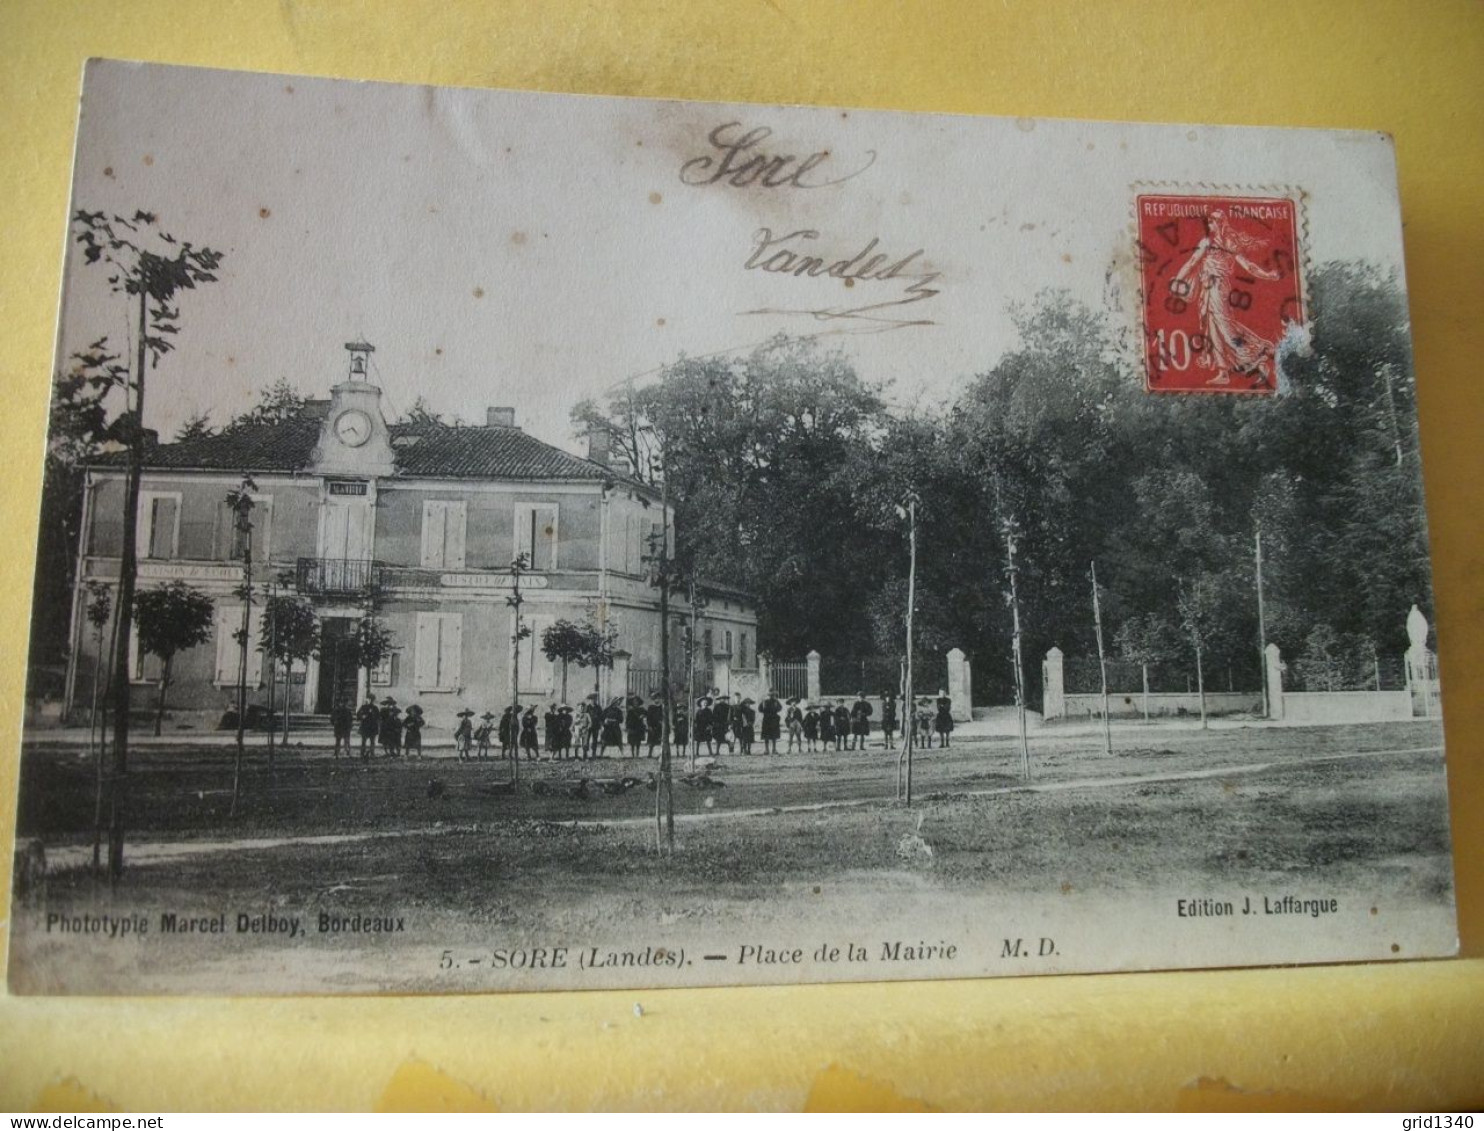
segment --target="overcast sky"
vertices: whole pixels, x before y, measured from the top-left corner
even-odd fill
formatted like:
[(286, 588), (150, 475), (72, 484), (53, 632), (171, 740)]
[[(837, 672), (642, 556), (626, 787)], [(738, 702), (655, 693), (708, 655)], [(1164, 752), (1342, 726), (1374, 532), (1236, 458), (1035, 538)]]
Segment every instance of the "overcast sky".
[[(88, 73), (74, 177), (74, 209), (158, 213), (165, 231), (226, 253), (219, 282), (182, 295), (178, 347), (150, 377), (148, 423), (168, 437), (191, 414), (206, 410), (220, 424), (280, 376), (317, 397), (345, 375), (345, 342), (362, 336), (376, 346), (374, 374), (395, 417), (422, 394), (435, 410), (482, 422), (486, 405), (515, 405), (518, 422), (543, 439), (572, 448), (570, 406), (688, 355), (747, 348), (779, 331), (822, 335), (848, 353), (865, 379), (891, 382), (892, 402), (942, 401), (1014, 344), (1007, 306), (1061, 287), (1137, 326), (1132, 203), (1137, 191), (1193, 191), (1202, 184), (1250, 195), (1303, 194), (1308, 261), (1355, 258), (1402, 270), (1392, 146), (1376, 134), (978, 118), (615, 99), (371, 84), (99, 62)], [(60, 350), (63, 357), (103, 334), (127, 343), (130, 319), (101, 267), (85, 267), (75, 244), (68, 244)], [(744, 155), (819, 157), (795, 179), (817, 187), (703, 184), (725, 155), (707, 136), (731, 122), (721, 141), (766, 128)], [(802, 278), (749, 267), (784, 249), (847, 261), (875, 240), (882, 268), (920, 251), (893, 279)], [(894, 327), (858, 317), (816, 317), (904, 299), (914, 282), (937, 295), (874, 313), (913, 324)], [(778, 241), (755, 256), (764, 228)]]

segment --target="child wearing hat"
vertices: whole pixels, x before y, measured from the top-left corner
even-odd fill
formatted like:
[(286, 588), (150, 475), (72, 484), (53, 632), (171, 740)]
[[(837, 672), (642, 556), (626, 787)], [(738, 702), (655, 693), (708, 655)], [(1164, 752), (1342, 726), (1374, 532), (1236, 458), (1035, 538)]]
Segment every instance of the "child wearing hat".
[(897, 726), (897, 706), (894, 692), (888, 690), (882, 694), (882, 728), (884, 741), (882, 746), (886, 749), (891, 749), (895, 741), (894, 737)]
[(520, 719), (520, 745), (527, 761), (537, 758), (539, 751), (539, 746), (537, 730), (538, 722), (535, 704), (530, 704)]
[(823, 703), (820, 708), (819, 717), (819, 727), (820, 747), (821, 751), (834, 749), (836, 739), (834, 710), (827, 703)]
[(850, 708), (851, 731), (850, 749), (865, 751), (869, 734), (870, 718), (873, 713), (873, 708), (866, 697), (864, 691), (859, 691), (856, 702)]
[(487, 711), (480, 717), (483, 723), (474, 731), (475, 749), (475, 756), (477, 760), (488, 760), (491, 744), (492, 724), (496, 716), (491, 711)]
[(631, 758), (639, 757), (639, 749), (644, 740), (646, 727), (642, 698), (636, 695), (628, 698), (625, 716), (625, 730)]
[(762, 718), (761, 733), (765, 754), (777, 755), (777, 743), (780, 736), (780, 727), (783, 705), (770, 688), (758, 708)]
[(807, 704), (803, 714), (802, 723), (802, 729), (807, 751), (811, 753), (816, 752), (821, 726), (821, 718), (817, 707), (812, 701)]
[(648, 756), (652, 758), (656, 756), (656, 751), (661, 745), (664, 727), (664, 712), (663, 699), (660, 693), (656, 692), (651, 695), (650, 702), (646, 710), (646, 731), (648, 742)]
[(455, 744), (458, 760), (463, 761), (469, 760), (473, 735), (473, 727), (471, 721), (475, 714), (473, 710), (466, 708), (456, 713), (459, 720), (454, 735)]
[(846, 705), (844, 698), (839, 698), (834, 711), (835, 747), (837, 751), (848, 749), (851, 731), (851, 711)]
[(715, 751), (713, 741), (713, 699), (708, 695), (703, 694), (697, 698), (694, 718), (695, 724), (695, 737), (698, 749), (701, 745), (705, 746), (708, 757), (714, 757)]
[(421, 733), (425, 722), (422, 709), (419, 704), (414, 703), (408, 707), (406, 717), (404, 721), (404, 748), (409, 759), (413, 757), (422, 758)]
[(603, 713), (600, 734), (600, 744), (599, 757), (606, 757), (608, 746), (616, 746), (622, 755), (624, 714), (622, 705), (623, 701), (622, 696), (615, 696)]
[(787, 709), (784, 720), (788, 735), (786, 751), (790, 753), (797, 751), (802, 752), (804, 712), (799, 707), (799, 701), (797, 697), (790, 697), (787, 701)]

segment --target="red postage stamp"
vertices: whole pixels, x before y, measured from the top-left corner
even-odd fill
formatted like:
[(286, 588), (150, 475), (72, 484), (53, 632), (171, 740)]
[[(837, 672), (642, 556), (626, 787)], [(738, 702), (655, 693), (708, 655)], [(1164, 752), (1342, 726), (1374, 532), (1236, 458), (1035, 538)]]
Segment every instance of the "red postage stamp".
[(1296, 201), (1283, 197), (1143, 195), (1137, 197), (1138, 255), (1141, 268), (1145, 355), (1145, 383), (1147, 391), (1270, 394), (1277, 389), (1278, 346), (1290, 325), (1304, 322)]

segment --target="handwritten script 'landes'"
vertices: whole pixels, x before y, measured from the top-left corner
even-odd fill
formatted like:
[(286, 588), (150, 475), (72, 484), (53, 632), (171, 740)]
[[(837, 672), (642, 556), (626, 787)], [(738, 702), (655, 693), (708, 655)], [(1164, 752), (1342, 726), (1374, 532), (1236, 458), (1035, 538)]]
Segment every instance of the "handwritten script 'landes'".
[(703, 186), (721, 183), (740, 188), (749, 187), (816, 189), (848, 181), (868, 169), (876, 159), (875, 150), (869, 151), (864, 165), (845, 175), (831, 178), (822, 169), (817, 176), (809, 175), (832, 157), (829, 150), (817, 151), (802, 159), (794, 155), (769, 155), (757, 147), (772, 134), (771, 128), (760, 126), (744, 131), (740, 122), (733, 121), (718, 126), (707, 135), (708, 142), (721, 154), (693, 157), (681, 166), (679, 177), (686, 185)]
[(908, 271), (909, 267), (925, 254), (921, 247), (894, 261), (889, 254), (875, 252), (880, 240), (874, 236), (853, 256), (828, 262), (821, 256), (805, 254), (800, 250), (802, 241), (819, 239), (819, 231), (802, 229), (775, 237), (771, 229), (764, 227), (754, 233), (754, 247), (743, 268), (803, 278), (829, 277), (843, 280), (848, 287), (856, 282), (888, 282), (899, 279), (909, 282), (900, 296), (857, 306), (810, 309), (761, 309), (744, 312), (750, 314), (806, 314), (820, 320), (855, 319), (875, 324), (874, 329), (890, 329), (915, 325), (935, 325), (932, 319), (901, 317), (893, 309), (931, 300), (941, 292), (932, 286), (940, 277), (940, 272), (928, 270)]

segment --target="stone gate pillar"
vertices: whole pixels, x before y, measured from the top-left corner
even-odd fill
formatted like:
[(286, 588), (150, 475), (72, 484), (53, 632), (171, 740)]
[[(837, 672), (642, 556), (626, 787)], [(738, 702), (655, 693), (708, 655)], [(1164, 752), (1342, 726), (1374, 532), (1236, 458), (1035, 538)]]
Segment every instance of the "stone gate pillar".
[(1064, 684), (1064, 655), (1060, 649), (1054, 646), (1046, 654), (1043, 664), (1043, 717), (1049, 719), (1066, 717), (1066, 706)]
[(821, 688), (820, 674), (821, 656), (819, 652), (811, 649), (806, 656), (807, 674), (807, 697), (809, 701), (817, 703), (821, 698), (820, 686)]
[(1412, 694), (1413, 715), (1427, 717), (1433, 716), (1433, 700), (1436, 693), (1432, 656), (1427, 646), (1429, 628), (1427, 620), (1415, 604), (1411, 607), (1406, 623), (1409, 645), (1406, 655), (1407, 684)]
[(971, 664), (963, 651), (956, 647), (947, 652), (947, 692), (952, 702), (951, 713), (953, 719), (957, 724), (972, 721), (972, 691)]
[(1284, 710), (1284, 696), (1282, 676), (1283, 665), (1279, 648), (1274, 642), (1266, 645), (1265, 654), (1264, 675), (1268, 704), (1268, 717), (1273, 720), (1281, 720), (1285, 717)]

